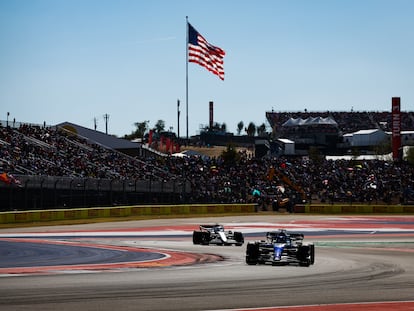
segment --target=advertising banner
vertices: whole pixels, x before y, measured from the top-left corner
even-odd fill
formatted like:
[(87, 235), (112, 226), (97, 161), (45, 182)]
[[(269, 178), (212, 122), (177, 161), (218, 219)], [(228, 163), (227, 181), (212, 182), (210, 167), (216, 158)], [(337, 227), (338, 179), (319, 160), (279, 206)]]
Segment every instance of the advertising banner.
[(399, 156), (399, 151), (401, 147), (401, 121), (400, 102), (400, 98), (398, 97), (393, 97), (392, 100), (392, 148), (393, 158), (394, 160), (398, 160)]

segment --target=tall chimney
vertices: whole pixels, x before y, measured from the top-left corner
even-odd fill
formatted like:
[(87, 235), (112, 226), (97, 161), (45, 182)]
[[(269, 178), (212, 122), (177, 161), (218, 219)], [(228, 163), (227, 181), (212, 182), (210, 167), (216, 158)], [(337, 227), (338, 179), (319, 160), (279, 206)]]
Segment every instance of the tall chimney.
[(213, 101), (210, 101), (209, 104), (209, 128), (212, 129), (214, 124), (213, 111)]

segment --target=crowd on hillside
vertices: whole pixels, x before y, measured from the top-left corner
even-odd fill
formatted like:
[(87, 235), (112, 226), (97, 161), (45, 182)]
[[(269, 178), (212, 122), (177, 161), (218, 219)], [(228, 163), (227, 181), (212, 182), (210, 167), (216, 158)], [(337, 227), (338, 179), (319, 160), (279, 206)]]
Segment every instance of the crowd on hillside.
[(167, 180), (173, 178), (185, 179), (191, 182), (192, 190), (187, 200), (196, 203), (219, 202), (248, 202), (256, 198), (252, 197), (253, 190), (260, 194), (259, 200), (268, 202), (277, 198), (294, 196), (298, 199), (327, 202), (357, 202), (392, 203), (399, 202), (404, 192), (414, 184), (414, 167), (405, 162), (393, 162), (377, 160), (356, 161), (318, 159), (316, 163), (307, 157), (293, 158), (273, 157), (256, 158), (246, 153), (239, 153), (237, 161), (227, 162), (221, 157), (212, 158), (196, 156), (187, 157), (133, 158), (113, 150), (109, 150), (85, 140), (53, 128), (30, 126), (22, 126), (18, 129), (0, 127), (0, 173), (5, 172), (15, 175), (34, 175), (67, 176), (90, 178), (123, 179), (156, 179)]

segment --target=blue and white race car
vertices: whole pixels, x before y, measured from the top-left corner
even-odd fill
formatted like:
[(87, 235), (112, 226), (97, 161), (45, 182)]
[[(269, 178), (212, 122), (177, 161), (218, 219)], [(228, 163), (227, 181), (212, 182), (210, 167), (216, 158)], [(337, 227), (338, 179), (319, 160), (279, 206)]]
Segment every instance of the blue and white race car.
[(249, 265), (264, 264), (268, 263), (273, 265), (296, 264), (309, 267), (309, 266), (314, 264), (315, 256), (315, 249), (314, 244), (303, 244), (304, 235), (301, 233), (290, 233), (283, 229), (276, 231), (267, 232), (265, 240), (250, 242), (247, 244), (246, 253), (246, 263)]
[(242, 233), (224, 229), (223, 225), (217, 224), (212, 225), (199, 225), (199, 231), (193, 231), (193, 244), (198, 244), (207, 245), (211, 244), (222, 245), (231, 245), (242, 246), (244, 242), (244, 238)]

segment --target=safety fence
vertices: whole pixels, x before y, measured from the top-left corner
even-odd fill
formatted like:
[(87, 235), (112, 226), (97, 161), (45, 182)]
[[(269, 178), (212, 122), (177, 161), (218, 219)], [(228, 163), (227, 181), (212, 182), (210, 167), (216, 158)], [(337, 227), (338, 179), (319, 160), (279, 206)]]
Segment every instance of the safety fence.
[(124, 180), (102, 179), (57, 177), (47, 176), (23, 176), (15, 176), (19, 184), (10, 184), (0, 183), (0, 211), (21, 210), (33, 210), (55, 208), (66, 208), (121, 205), (147, 204), (154, 203), (176, 204), (185, 203), (188, 194), (191, 190), (191, 186), (188, 181), (182, 180), (176, 180), (162, 181), (149, 178), (144, 180)]

